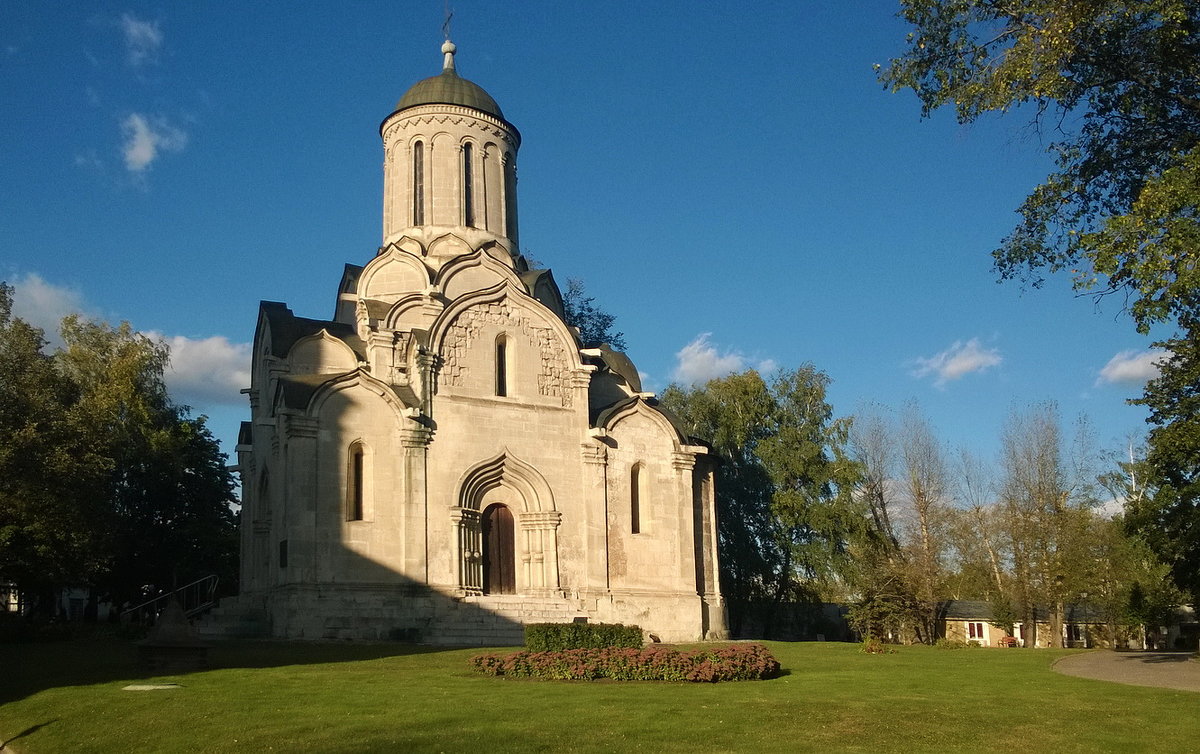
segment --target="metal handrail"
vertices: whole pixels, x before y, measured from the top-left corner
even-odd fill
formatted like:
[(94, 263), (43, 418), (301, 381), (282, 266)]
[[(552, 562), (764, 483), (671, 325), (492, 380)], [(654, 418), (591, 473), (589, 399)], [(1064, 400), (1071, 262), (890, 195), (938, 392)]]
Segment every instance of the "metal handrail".
[(140, 604), (120, 612), (120, 617), (123, 621), (127, 616), (143, 612), (155, 618), (170, 599), (178, 597), (186, 617), (190, 618), (206, 610), (215, 604), (215, 593), (220, 578), (213, 573), (170, 592), (161, 594)]

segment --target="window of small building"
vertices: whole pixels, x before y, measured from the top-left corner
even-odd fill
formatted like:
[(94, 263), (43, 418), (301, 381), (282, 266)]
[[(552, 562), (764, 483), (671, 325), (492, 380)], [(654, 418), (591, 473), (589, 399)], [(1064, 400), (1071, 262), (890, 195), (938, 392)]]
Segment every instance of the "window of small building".
[(422, 141), (416, 141), (413, 146), (413, 157), (412, 161), (413, 171), (413, 225), (419, 226), (424, 224), (424, 146)]
[(464, 226), (475, 227), (475, 217), (473, 195), (473, 143), (466, 142), (463, 147), (462, 153), (463, 157), (462, 166), (463, 210)]
[(1079, 642), (1083, 640), (1083, 633), (1079, 624), (1066, 624), (1065, 628), (1066, 630), (1066, 637), (1069, 642)]
[(967, 629), (968, 639), (973, 640), (983, 640), (984, 636), (983, 622), (967, 622)]
[(497, 396), (505, 397), (509, 395), (508, 377), (509, 372), (507, 335), (502, 334), (496, 338), (495, 351), (495, 392)]

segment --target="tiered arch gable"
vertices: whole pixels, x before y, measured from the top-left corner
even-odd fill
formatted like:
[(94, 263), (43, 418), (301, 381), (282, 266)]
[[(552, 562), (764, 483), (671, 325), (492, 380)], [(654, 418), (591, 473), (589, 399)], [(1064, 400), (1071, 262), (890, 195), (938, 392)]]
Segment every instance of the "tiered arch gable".
[(684, 451), (687, 444), (687, 438), (672, 417), (640, 396), (634, 396), (608, 407), (597, 416), (595, 426), (603, 429), (610, 435), (619, 436), (622, 430), (620, 424), (636, 417), (643, 419), (665, 440), (670, 442), (674, 451)]
[(323, 329), (314, 334), (299, 338), (289, 349), (287, 358), (290, 372), (295, 375), (304, 374), (323, 374), (342, 373), (355, 369), (358, 365), (358, 356), (345, 342), (332, 336), (327, 330)]
[(512, 282), (517, 285), (524, 287), (513, 266), (507, 250), (495, 243), (488, 243), (471, 253), (461, 255), (446, 263), (435, 276), (434, 282), (447, 301), (452, 301), (466, 294), (476, 291), (490, 288), (500, 282)]
[(384, 402), (398, 421), (410, 418), (411, 410), (417, 407), (407, 405), (390, 386), (366, 373), (361, 368), (352, 372), (335, 376), (316, 387), (307, 403), (306, 413), (311, 416), (319, 416), (324, 408), (325, 403), (334, 396), (347, 391), (363, 390)]
[(431, 324), (434, 316), (431, 312), (440, 312), (443, 307), (438, 298), (420, 294), (411, 294), (401, 298), (394, 303), (382, 318), (382, 325), (385, 329), (406, 331), (416, 329), (427, 329)]
[(358, 280), (357, 293), (360, 299), (391, 301), (406, 294), (425, 292), (429, 287), (431, 282), (430, 270), (420, 259), (421, 245), (411, 239), (405, 238), (399, 242), (391, 244), (371, 261), (363, 270)]
[(503, 487), (513, 493), (514, 499), (520, 503), (520, 512), (525, 513), (557, 511), (552, 489), (537, 469), (513, 455), (506, 449), (496, 456), (476, 464), (464, 473), (457, 484), (457, 503), (459, 508), (480, 511), (486, 502), (489, 494)]
[(468, 242), (454, 233), (447, 233), (432, 240), (428, 245), (427, 256), (436, 257), (455, 257), (461, 255), (469, 254), (474, 250)]
[(512, 353), (517, 355), (516, 366), (511, 369), (511, 378), (517, 390), (509, 395), (528, 399), (535, 398), (544, 403), (554, 401), (567, 408), (574, 404), (574, 377), (584, 369), (575, 339), (561, 319), (530, 297), (513, 281), (498, 283), (491, 288), (464, 295), (447, 307), (435, 322), (430, 332), (429, 347), (440, 359), (438, 384), (454, 388), (465, 388), (481, 395), (492, 394), (493, 377), (475, 374), (473, 370), (483, 369), (490, 373), (493, 367), (476, 345), (479, 338), (490, 338), (502, 332), (509, 334), (507, 341)]
[(430, 330), (430, 347), (440, 354), (445, 347), (445, 340), (463, 314), (469, 310), (490, 304), (503, 303), (528, 315), (533, 322), (553, 333), (555, 344), (571, 355), (570, 366), (577, 369), (583, 366), (578, 351), (578, 343), (566, 324), (543, 305), (528, 296), (517, 282), (504, 282), (459, 298), (448, 305)]

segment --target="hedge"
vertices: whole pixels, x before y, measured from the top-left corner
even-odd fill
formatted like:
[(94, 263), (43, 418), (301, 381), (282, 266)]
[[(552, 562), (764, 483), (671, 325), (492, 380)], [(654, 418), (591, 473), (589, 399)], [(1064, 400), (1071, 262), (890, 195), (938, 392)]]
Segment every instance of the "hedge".
[(640, 648), (643, 644), (642, 629), (634, 625), (594, 623), (538, 623), (525, 625), (525, 648), (532, 652), (542, 652), (589, 648), (606, 648), (611, 647)]
[(473, 669), (489, 675), (564, 680), (592, 680), (602, 678), (617, 680), (712, 682), (768, 679), (779, 674), (780, 664), (762, 644), (750, 643), (691, 650), (683, 650), (657, 645), (641, 649), (620, 648), (576, 649), (553, 652), (522, 651), (507, 655), (485, 654), (472, 657), (470, 663)]

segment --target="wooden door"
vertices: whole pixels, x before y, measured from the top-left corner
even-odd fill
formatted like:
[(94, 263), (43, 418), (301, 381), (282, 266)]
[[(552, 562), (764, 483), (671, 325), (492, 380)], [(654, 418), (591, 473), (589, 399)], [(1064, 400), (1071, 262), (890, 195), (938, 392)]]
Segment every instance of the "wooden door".
[(506, 505), (494, 504), (485, 508), (482, 518), (483, 558), (483, 590), (485, 594), (515, 594), (515, 537), (513, 516)]

